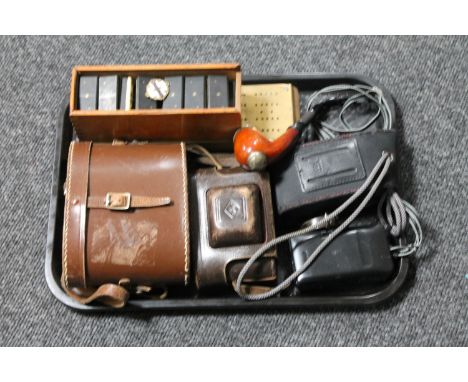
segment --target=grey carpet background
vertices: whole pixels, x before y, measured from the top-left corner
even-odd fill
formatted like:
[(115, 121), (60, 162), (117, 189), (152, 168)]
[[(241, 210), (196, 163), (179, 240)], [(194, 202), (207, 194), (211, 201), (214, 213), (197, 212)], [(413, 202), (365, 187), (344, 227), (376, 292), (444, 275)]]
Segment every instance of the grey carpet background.
[[(468, 37), (462, 37), (186, 37), (156, 37), (14, 38), (2, 37), (0, 41), (0, 137), (1, 168), (0, 281), (0, 345), (468, 345), (468, 314), (467, 209)], [(241, 62), (244, 73), (349, 72), (361, 73), (377, 79), (392, 92), (400, 108), (401, 165), (403, 196), (415, 204), (423, 219), (425, 228), (424, 248), (418, 253), (416, 277), (410, 288), (395, 302), (382, 307), (358, 311), (336, 311), (239, 314), (203, 313), (199, 314), (101, 315), (86, 315), (73, 312), (54, 299), (47, 287), (44, 276), (44, 257), (55, 139), (55, 125), (59, 107), (68, 95), (71, 67), (78, 64), (210, 62)]]

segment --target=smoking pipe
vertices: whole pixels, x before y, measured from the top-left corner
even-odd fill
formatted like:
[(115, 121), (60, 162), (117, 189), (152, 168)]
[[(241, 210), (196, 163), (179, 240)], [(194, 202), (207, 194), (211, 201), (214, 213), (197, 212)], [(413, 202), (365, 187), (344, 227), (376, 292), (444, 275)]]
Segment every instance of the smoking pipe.
[(332, 92), (323, 92), (318, 91), (313, 97), (309, 99), (308, 109), (295, 124), (291, 126), (279, 137), (272, 142), (265, 137), (257, 130), (253, 128), (243, 128), (238, 130), (234, 138), (234, 153), (237, 160), (243, 167), (249, 170), (257, 171), (265, 169), (268, 165), (278, 159), (294, 145), (306, 126), (310, 124), (312, 120), (319, 111), (334, 104), (340, 104), (348, 100), (350, 96), (355, 95), (355, 91), (351, 91), (345, 88)]
[(315, 115), (315, 110), (313, 109), (301, 115), (301, 119), (291, 126), (279, 137), (271, 141), (264, 136), (257, 130), (253, 128), (243, 128), (237, 131), (234, 137), (234, 154), (238, 162), (246, 169), (254, 171), (259, 171), (264, 169), (271, 163), (283, 155), (287, 150), (293, 146), (304, 129), (311, 121)]

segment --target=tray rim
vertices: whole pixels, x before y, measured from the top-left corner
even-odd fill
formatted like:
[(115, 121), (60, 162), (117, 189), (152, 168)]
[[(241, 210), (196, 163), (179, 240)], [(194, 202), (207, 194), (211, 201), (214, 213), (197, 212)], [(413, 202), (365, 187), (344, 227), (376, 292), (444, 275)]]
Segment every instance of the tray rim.
[[(363, 295), (333, 296), (288, 296), (278, 297), (263, 301), (249, 302), (233, 297), (179, 298), (175, 299), (157, 300), (148, 299), (130, 300), (124, 308), (117, 310), (106, 306), (94, 305), (83, 305), (70, 298), (62, 289), (54, 274), (53, 269), (54, 246), (58, 204), (59, 180), (63, 157), (64, 135), (64, 119), (69, 118), (68, 113), (69, 104), (68, 99), (62, 104), (56, 124), (56, 137), (53, 176), (50, 197), (45, 262), (44, 266), (46, 281), (49, 289), (55, 298), (65, 305), (74, 310), (85, 312), (117, 312), (140, 311), (177, 311), (182, 312), (212, 310), (237, 310), (249, 312), (255, 310), (280, 310), (293, 311), (293, 309), (303, 309), (314, 310), (327, 307), (349, 307), (360, 308), (383, 304), (400, 291), (407, 280), (410, 272), (410, 261), (407, 257), (398, 259), (397, 264), (398, 271), (395, 277), (380, 290)], [(306, 81), (327, 81), (331, 84), (345, 81), (356, 83), (362, 83), (379, 87), (388, 102), (393, 122), (392, 128), (396, 128), (395, 107), (393, 98), (388, 90), (378, 82), (370, 78), (359, 74), (345, 73), (322, 73), (268, 74), (244, 75), (241, 83), (258, 83), (287, 82), (297, 85)]]

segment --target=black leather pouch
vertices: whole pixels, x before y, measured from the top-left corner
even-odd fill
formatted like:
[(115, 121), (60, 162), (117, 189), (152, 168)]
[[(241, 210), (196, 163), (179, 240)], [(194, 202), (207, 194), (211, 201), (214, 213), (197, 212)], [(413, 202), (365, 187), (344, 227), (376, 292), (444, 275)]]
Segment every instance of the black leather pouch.
[[(396, 149), (396, 134), (394, 130), (358, 134), (344, 135), (332, 140), (314, 141), (300, 145), (291, 153), (273, 168), (272, 175), (277, 212), (284, 217), (296, 219), (300, 221), (320, 214), (324, 211), (337, 206), (347, 197), (356, 191), (366, 179), (382, 155), (383, 150), (395, 155)], [(396, 181), (395, 167), (393, 164), (381, 188), (392, 187)]]
[[(227, 288), (231, 288), (244, 264), (261, 245), (275, 237), (274, 221), (270, 185), (268, 173), (248, 172), (238, 167), (229, 169), (201, 168), (196, 170), (191, 179), (191, 213), (193, 254), (196, 254), (196, 265), (195, 276), (197, 289), (225, 292)], [(263, 290), (266, 283), (276, 280), (276, 250), (271, 250), (260, 261), (256, 262), (245, 278), (245, 287), (252, 291), (256, 288)]]
[[(394, 272), (394, 262), (390, 250), (387, 232), (375, 217), (363, 217), (356, 220), (341, 234), (329, 244), (305, 272), (298, 277), (296, 285), (301, 292), (326, 288), (327, 290), (348, 288), (364, 284), (368, 285), (388, 280)], [(299, 269), (322, 241), (331, 231), (322, 229), (307, 235), (301, 236), (290, 240), (290, 245), (293, 257), (293, 270)]]

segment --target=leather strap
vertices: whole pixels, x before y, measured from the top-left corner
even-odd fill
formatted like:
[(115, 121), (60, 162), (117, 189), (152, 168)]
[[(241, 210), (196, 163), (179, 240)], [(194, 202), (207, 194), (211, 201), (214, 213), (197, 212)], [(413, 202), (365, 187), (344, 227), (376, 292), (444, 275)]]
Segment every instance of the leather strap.
[[(117, 198), (125, 198), (128, 194), (130, 198), (128, 208), (145, 208), (165, 206), (171, 204), (171, 197), (159, 197), (141, 196), (137, 196), (131, 195), (127, 193), (109, 193), (110, 194), (117, 195)], [(87, 201), (87, 208), (109, 209), (113, 209), (112, 204), (106, 196), (88, 196)]]
[(124, 288), (116, 284), (107, 283), (102, 285), (96, 289), (89, 291), (85, 289), (78, 289), (80, 294), (74, 292), (65, 285), (64, 276), (62, 276), (61, 281), (62, 287), (68, 295), (81, 304), (88, 304), (94, 301), (98, 301), (114, 308), (121, 308), (125, 306), (129, 298), (129, 292)]
[[(260, 295), (260, 294), (269, 292), (272, 288), (273, 287), (258, 285), (244, 283), (240, 285), (240, 290), (243, 294), (248, 295)], [(233, 289), (235, 290), (236, 286), (236, 281), (233, 281), (232, 284)]]
[[(67, 176), (66, 210), (64, 236), (64, 242), (65, 250), (62, 269), (61, 285), (65, 292), (76, 301), (85, 304), (98, 300), (107, 305), (117, 308), (124, 307), (129, 297), (129, 292), (124, 288), (115, 284), (104, 284), (96, 289), (86, 289), (86, 229), (90, 155), (92, 148), (92, 142), (87, 142), (77, 146), (72, 142), (70, 149)], [(84, 288), (76, 288), (77, 293), (70, 288), (70, 282), (74, 284), (84, 285)], [(78, 243), (78, 254), (72, 254), (75, 247), (74, 243)]]

